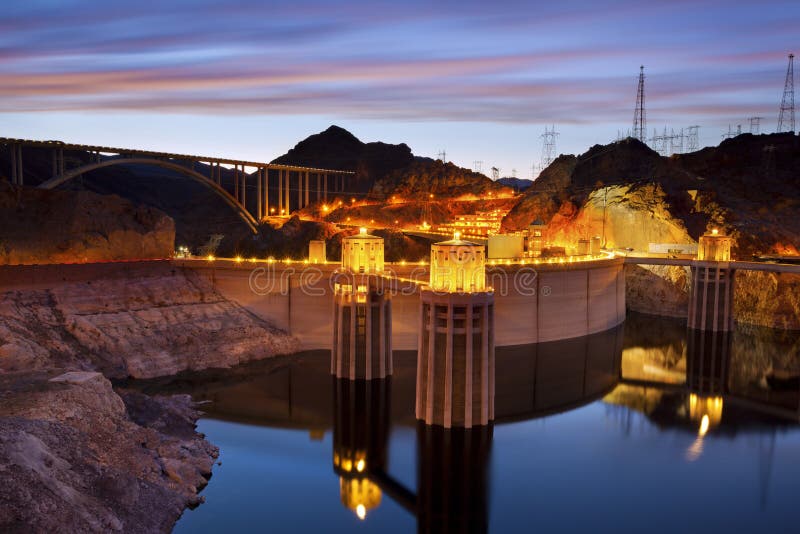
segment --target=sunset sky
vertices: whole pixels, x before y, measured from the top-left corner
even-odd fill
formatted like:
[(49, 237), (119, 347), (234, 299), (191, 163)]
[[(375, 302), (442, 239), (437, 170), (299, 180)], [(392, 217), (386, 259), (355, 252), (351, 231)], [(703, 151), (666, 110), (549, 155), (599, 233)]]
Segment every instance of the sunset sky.
[(541, 135), (546, 124), (556, 125), (559, 153), (581, 153), (593, 144), (608, 142), (631, 127), (639, 65), (646, 65), (648, 130), (699, 125), (701, 145), (717, 144), (728, 125), (748, 127), (747, 116), (762, 116), (762, 132), (775, 130), (789, 51), (800, 52), (800, 1), (767, 2), (693, 1), (650, 2), (630, 1), (487, 2), (268, 2), (252, 0), (213, 2), (203, 0), (135, 1), (5, 0), (0, 15), (0, 136), (58, 140), (269, 161), (303, 138), (337, 123), (365, 141), (406, 142), (416, 154), (434, 157), (443, 148), (449, 160), (470, 168), (475, 160), (500, 167), (503, 175), (529, 176), (541, 153)]

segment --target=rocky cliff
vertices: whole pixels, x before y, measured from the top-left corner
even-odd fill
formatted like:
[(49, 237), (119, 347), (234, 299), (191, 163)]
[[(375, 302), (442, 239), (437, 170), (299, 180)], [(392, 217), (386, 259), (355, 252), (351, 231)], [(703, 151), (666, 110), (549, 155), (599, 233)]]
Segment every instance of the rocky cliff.
[(0, 181), (0, 264), (84, 263), (89, 262), (170, 257), (173, 253), (175, 232), (173, 220), (156, 209), (144, 206), (137, 206), (117, 196), (105, 196), (86, 191), (53, 191), (15, 187)]
[(207, 280), (190, 272), (162, 270), (150, 274), (138, 273), (130, 277), (101, 279), (85, 282), (66, 282), (49, 289), (0, 292), (0, 373), (68, 366), (72, 368), (98, 370), (113, 378), (148, 378), (173, 374), (186, 370), (227, 367), (241, 363), (296, 351), (298, 346), (295, 339), (254, 316), (238, 305), (222, 297)]
[(0, 374), (0, 530), (7, 532), (169, 532), (185, 507), (199, 504), (203, 499), (196, 494), (207, 482), (218, 450), (193, 431), (197, 414), (188, 396), (150, 398), (137, 393), (115, 392), (110, 382), (98, 372), (68, 372)]

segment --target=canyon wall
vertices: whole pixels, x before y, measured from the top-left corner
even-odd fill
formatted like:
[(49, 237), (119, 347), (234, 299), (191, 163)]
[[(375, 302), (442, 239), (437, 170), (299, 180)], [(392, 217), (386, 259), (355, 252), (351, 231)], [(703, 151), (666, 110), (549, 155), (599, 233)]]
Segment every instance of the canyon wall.
[(84, 277), (65, 281), (50, 280), (27, 288), (23, 279), (11, 285), (12, 269), (0, 270), (0, 293), (0, 373), (68, 366), (75, 368), (98, 370), (113, 378), (148, 378), (213, 367), (228, 367), (248, 361), (295, 352), (299, 346), (297, 340), (253, 315), (217, 292), (210, 281), (191, 272), (172, 267), (168, 262), (149, 262), (149, 264), (118, 264), (110, 267), (98, 278), (91, 277), (91, 266), (83, 267)]
[(135, 205), (116, 195), (100, 195), (86, 191), (54, 191), (15, 187), (0, 180), (0, 265), (59, 263), (78, 263), (171, 257), (174, 249), (175, 231), (173, 220), (155, 208)]

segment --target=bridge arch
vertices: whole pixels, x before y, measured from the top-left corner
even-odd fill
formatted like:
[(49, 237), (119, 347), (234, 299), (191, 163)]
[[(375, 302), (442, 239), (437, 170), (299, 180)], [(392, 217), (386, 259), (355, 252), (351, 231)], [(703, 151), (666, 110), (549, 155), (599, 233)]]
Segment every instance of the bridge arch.
[(128, 158), (114, 158), (81, 166), (53, 177), (38, 186), (42, 189), (53, 189), (66, 182), (91, 171), (116, 165), (129, 164), (137, 164), (152, 165), (175, 171), (199, 182), (222, 198), (224, 202), (234, 210), (254, 234), (258, 234), (258, 221), (236, 199), (217, 183), (205, 176), (193, 170), (172, 161), (142, 157)]

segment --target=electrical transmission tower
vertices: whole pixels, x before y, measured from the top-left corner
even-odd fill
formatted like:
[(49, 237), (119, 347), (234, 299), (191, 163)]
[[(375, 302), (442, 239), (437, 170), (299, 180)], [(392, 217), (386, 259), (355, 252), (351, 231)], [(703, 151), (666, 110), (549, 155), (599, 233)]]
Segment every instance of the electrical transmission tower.
[(760, 134), (760, 120), (764, 117), (748, 117), (749, 125), (749, 133), (756, 135)]
[(686, 152), (694, 152), (699, 150), (699, 126), (694, 125), (687, 128), (686, 143)]
[(475, 160), (473, 163), (473, 168), (474, 172), (481, 173), (482, 173), (483, 160)]
[[(729, 124), (728, 128), (728, 132), (723, 134), (721, 136), (723, 140), (728, 139), (735, 137), (736, 137), (737, 133), (732, 128), (730, 124)], [(739, 125), (739, 131), (741, 127)]]
[(682, 128), (678, 134), (671, 130), (670, 143), (670, 150), (671, 154), (682, 154), (684, 151), (684, 144), (685, 138), (684, 131)]
[(785, 84), (779, 115), (777, 132), (794, 132), (795, 128), (794, 84), (793, 81), (793, 63), (794, 55), (789, 53), (789, 63), (787, 69)]
[(653, 131), (653, 136), (650, 140), (650, 145), (653, 150), (662, 156), (667, 156), (667, 143), (668, 135), (667, 137), (666, 127), (665, 127), (662, 135), (659, 135), (655, 127)]
[(556, 137), (560, 134), (555, 131), (554, 124), (549, 131), (546, 125), (545, 132), (540, 136), (543, 140), (542, 145), (541, 164), (542, 170), (551, 164), (555, 157), (556, 149)]
[(640, 72), (638, 86), (636, 105), (633, 122), (633, 137), (646, 144), (646, 127), (645, 104), (644, 82), (645, 78), (643, 71), (644, 67), (640, 65)]
[(441, 160), (443, 163), (447, 163), (446, 155), (446, 151), (443, 149), (437, 154), (437, 159)]
[(491, 170), (492, 176), (492, 180), (496, 181), (497, 180), (500, 178), (500, 169), (496, 167), (492, 167)]

